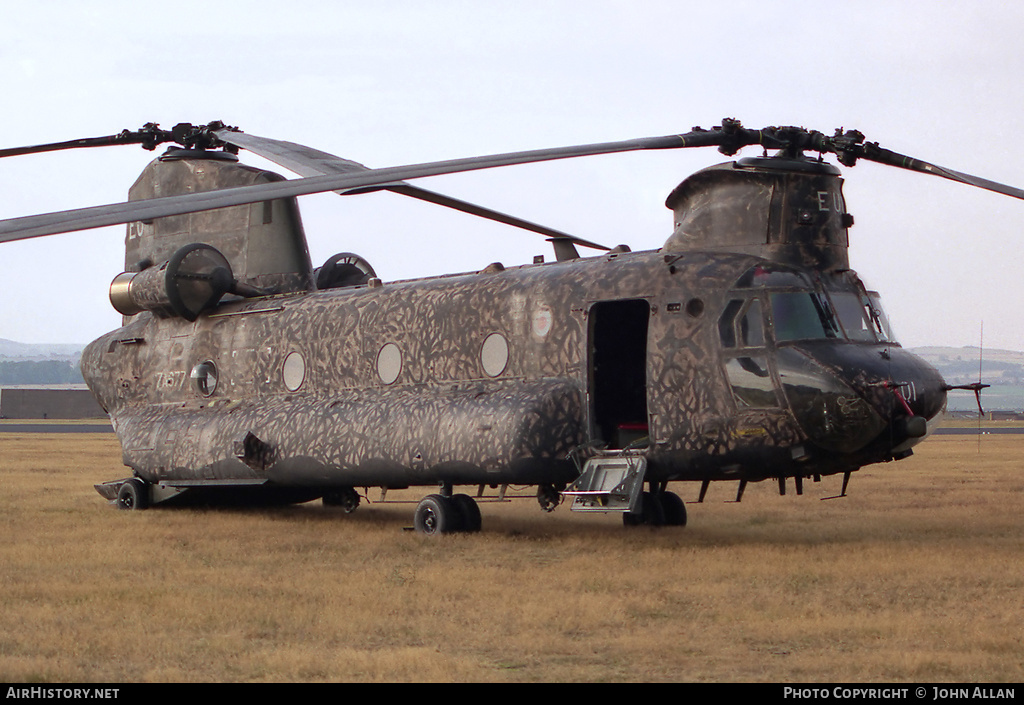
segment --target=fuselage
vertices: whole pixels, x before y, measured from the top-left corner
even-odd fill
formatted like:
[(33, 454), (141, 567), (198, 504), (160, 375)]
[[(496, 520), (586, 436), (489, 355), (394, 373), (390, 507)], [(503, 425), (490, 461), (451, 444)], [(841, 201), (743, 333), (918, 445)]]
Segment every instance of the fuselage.
[(743, 254), (640, 252), (394, 283), (228, 301), (192, 322), (142, 313), (88, 347), (81, 363), (87, 383), (110, 414), (122, 445), (125, 463), (147, 482), (260, 483), (307, 488), (511, 483), (556, 485), (572, 481), (579, 472), (570, 455), (633, 446), (648, 457), (647, 478), (654, 480), (757, 479), (837, 473), (905, 455), (944, 406), (943, 381), (935, 370), (894, 343), (875, 313), (871, 298), (851, 272), (825, 278)]

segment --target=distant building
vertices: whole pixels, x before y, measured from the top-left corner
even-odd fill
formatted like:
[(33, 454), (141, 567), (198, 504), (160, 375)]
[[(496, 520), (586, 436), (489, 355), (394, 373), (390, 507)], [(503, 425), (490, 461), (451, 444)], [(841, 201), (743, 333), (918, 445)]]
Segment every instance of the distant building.
[(83, 385), (39, 386), (20, 385), (0, 387), (0, 418), (15, 419), (74, 419), (105, 418), (107, 415), (95, 400), (90, 391)]
[[(993, 410), (984, 412), (984, 419), (992, 421), (1024, 421), (1024, 412), (1016, 410)], [(978, 413), (977, 408), (970, 410), (948, 410), (946, 415), (950, 418), (959, 419), (978, 419)]]
[(1005, 420), (1019, 421), (1024, 420), (1024, 413), (1017, 411), (997, 411), (989, 412), (989, 418), (994, 421)]

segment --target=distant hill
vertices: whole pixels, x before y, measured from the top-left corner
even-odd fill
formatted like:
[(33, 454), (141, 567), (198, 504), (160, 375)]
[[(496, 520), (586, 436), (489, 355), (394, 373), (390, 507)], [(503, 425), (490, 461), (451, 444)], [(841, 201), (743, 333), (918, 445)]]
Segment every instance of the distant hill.
[(61, 359), (70, 360), (78, 360), (85, 346), (80, 344), (27, 344), (0, 338), (0, 361), (5, 359), (10, 361), (45, 360)]
[[(928, 346), (908, 349), (938, 369), (950, 385), (961, 385), (979, 381), (979, 358), (981, 373), (981, 381), (992, 386), (982, 391), (981, 396), (982, 407), (987, 411), (1000, 410), (1024, 411), (1024, 352), (985, 348), (981, 356), (977, 346), (953, 347)], [(947, 408), (951, 411), (977, 411), (977, 401), (972, 391), (953, 390), (948, 393)]]
[(79, 361), (85, 345), (67, 344), (27, 344), (0, 338), (0, 385), (27, 385), (80, 384), (84, 382), (79, 369)]
[(938, 369), (949, 384), (965, 384), (978, 381), (980, 360), (982, 381), (986, 384), (1012, 386), (1024, 386), (1024, 352), (990, 349), (985, 349), (980, 355), (978, 346), (968, 346), (959, 348), (928, 346), (908, 349), (913, 353), (921, 357)]

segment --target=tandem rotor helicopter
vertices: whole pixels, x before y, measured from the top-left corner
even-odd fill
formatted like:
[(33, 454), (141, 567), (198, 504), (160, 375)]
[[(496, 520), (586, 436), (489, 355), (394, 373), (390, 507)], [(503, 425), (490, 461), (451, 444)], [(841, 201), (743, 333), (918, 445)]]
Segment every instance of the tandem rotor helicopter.
[[(425, 535), (481, 529), (477, 500), (457, 487), (535, 486), (542, 510), (570, 499), (574, 510), (622, 513), (624, 524), (685, 525), (686, 505), (666, 486), (673, 481), (700, 482), (699, 502), (713, 481), (738, 481), (737, 501), (748, 482), (776, 479), (783, 494), (790, 478), (799, 494), (805, 480), (840, 474), (844, 496), (851, 473), (866, 465), (906, 458), (935, 425), (951, 388), (932, 366), (898, 346), (875, 292), (867, 290), (848, 262), (848, 214), (839, 169), (822, 158), (829, 153), (848, 168), (862, 158), (1022, 198), (1023, 191), (890, 152), (851, 130), (830, 135), (793, 126), (751, 130), (728, 118), (720, 126), (669, 136), (375, 169), (300, 145), (253, 136), (219, 123), (162, 130), (154, 124), (113, 136), (2, 150), (0, 156), (113, 144), (174, 145), (145, 168), (124, 203), (0, 221), (0, 242), (127, 223), (125, 272), (113, 279), (109, 296), (124, 325), (88, 345), (80, 363), (86, 382), (110, 418), (133, 476), (96, 486), (100, 494), (127, 510), (188, 500), (301, 503), (318, 498), (351, 511), (361, 502), (357, 488), (437, 487), (415, 509), (414, 526)], [(675, 227), (661, 250), (641, 252), (603, 245), (413, 186), (408, 179), (539, 161), (639, 150), (714, 146), (727, 157), (756, 144), (765, 152), (701, 170), (687, 178), (667, 196)], [(406, 281), (382, 282), (361, 256), (342, 252), (314, 270), (294, 197), (330, 191), (348, 195), (382, 188), (544, 234), (554, 246), (555, 261)], [(238, 163), (242, 148), (299, 174), (294, 181)], [(581, 259), (577, 247), (601, 251)]]

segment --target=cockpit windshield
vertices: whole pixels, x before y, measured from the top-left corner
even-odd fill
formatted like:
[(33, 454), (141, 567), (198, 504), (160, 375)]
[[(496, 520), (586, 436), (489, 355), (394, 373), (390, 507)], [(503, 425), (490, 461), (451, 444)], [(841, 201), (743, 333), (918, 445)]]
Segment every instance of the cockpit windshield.
[(837, 320), (827, 299), (817, 292), (771, 292), (770, 297), (774, 329), (777, 342), (812, 339), (836, 338), (841, 336)]
[(736, 284), (736, 298), (729, 303), (720, 321), (721, 338), (725, 347), (757, 347), (765, 345), (761, 318), (764, 311), (763, 331), (773, 331), (776, 343), (804, 340), (841, 339), (862, 343), (895, 342), (877, 293), (867, 291), (855, 273), (851, 271), (811, 278), (801, 271), (772, 263), (757, 266), (747, 271)]

